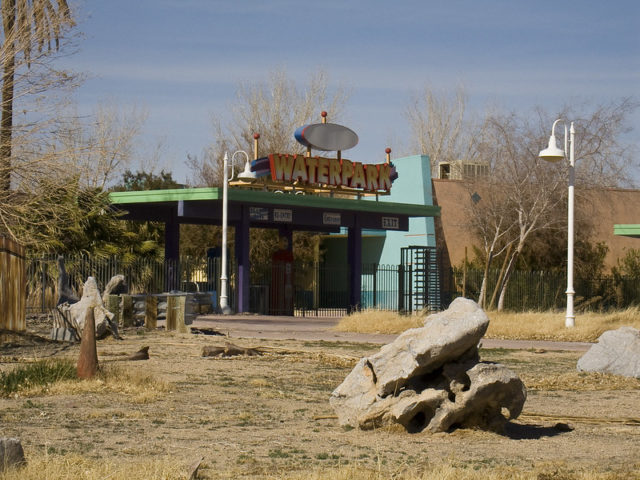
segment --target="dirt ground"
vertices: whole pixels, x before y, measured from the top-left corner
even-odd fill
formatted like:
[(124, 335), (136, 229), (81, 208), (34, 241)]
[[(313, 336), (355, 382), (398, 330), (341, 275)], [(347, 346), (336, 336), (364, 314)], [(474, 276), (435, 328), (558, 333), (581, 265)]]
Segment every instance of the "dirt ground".
[[(419, 469), (421, 465), (446, 462), (478, 468), (508, 465), (523, 471), (546, 462), (601, 471), (640, 468), (640, 382), (624, 383), (622, 389), (606, 379), (598, 388), (599, 380), (575, 373), (575, 365), (582, 352), (481, 349), (481, 359), (503, 363), (518, 373), (529, 389), (523, 415), (509, 424), (506, 434), (463, 430), (433, 435), (388, 429), (367, 432), (339, 427), (328, 401), (331, 391), (340, 384), (358, 358), (378, 351), (379, 345), (318, 341), (232, 339), (239, 346), (262, 347), (269, 352), (260, 356), (224, 358), (201, 358), (203, 346), (224, 345), (226, 337), (127, 330), (122, 341), (107, 339), (98, 342), (98, 356), (102, 366), (117, 365), (126, 371), (147, 373), (167, 388), (156, 393), (103, 390), (0, 398), (0, 436), (20, 437), (27, 456), (63, 454), (73, 452), (98, 459), (116, 457), (123, 462), (136, 462), (142, 458), (169, 457), (186, 467), (203, 456), (201, 478), (234, 478), (352, 464), (398, 471), (406, 467)], [(78, 346), (38, 341), (36, 337), (24, 337), (0, 346), (0, 371), (6, 371), (35, 358), (62, 357), (77, 359)], [(149, 346), (149, 361), (128, 361), (123, 359), (143, 346)], [(590, 386), (580, 386), (581, 378)]]

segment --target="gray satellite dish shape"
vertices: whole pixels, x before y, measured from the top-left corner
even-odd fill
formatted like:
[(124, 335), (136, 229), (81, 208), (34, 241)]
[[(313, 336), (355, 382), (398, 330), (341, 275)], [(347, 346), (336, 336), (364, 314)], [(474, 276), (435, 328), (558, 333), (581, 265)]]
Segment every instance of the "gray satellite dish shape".
[(327, 123), (321, 123), (317, 124), (312, 124), (303, 126), (297, 129), (294, 135), (298, 142), (307, 147), (318, 150), (327, 151), (340, 151), (350, 149), (357, 145), (358, 141), (358, 137), (356, 133), (350, 129), (342, 125)]

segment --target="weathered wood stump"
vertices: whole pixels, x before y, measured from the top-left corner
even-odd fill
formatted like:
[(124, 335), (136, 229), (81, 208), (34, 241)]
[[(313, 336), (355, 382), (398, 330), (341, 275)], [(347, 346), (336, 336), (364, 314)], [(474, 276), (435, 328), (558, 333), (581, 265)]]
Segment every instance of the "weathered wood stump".
[(93, 378), (97, 372), (98, 364), (96, 341), (94, 311), (92, 307), (86, 310), (84, 326), (82, 333), (79, 358), (77, 365), (77, 377), (85, 379)]

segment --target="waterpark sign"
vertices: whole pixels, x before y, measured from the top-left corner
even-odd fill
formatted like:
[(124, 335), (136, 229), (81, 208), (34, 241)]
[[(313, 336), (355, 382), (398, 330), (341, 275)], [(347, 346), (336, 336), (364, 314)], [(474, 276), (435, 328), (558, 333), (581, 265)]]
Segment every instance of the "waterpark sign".
[(304, 185), (323, 188), (330, 187), (359, 190), (370, 192), (389, 192), (397, 175), (393, 163), (365, 164), (344, 159), (317, 157), (298, 154), (272, 154), (252, 162), (252, 169), (258, 177), (270, 176), (271, 181), (278, 183)]

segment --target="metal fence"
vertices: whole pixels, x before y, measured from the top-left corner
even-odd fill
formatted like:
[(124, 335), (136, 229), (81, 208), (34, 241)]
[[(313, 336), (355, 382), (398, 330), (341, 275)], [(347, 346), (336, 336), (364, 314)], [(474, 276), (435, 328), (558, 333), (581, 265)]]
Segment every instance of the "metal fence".
[(119, 257), (92, 257), (81, 255), (60, 257), (56, 255), (29, 257), (26, 262), (27, 290), (27, 312), (46, 312), (55, 307), (58, 296), (58, 281), (59, 271), (57, 263), (61, 258), (69, 278), (69, 287), (76, 292), (80, 292), (87, 277), (91, 276), (95, 278), (99, 288), (102, 289), (114, 275), (121, 274), (126, 278), (131, 294), (149, 293), (154, 294), (173, 290), (190, 291), (219, 291), (220, 263), (218, 258), (198, 258), (186, 257), (176, 260), (137, 259), (130, 261), (124, 261)]
[[(505, 294), (504, 305), (505, 310), (518, 311), (562, 309), (566, 307), (566, 272), (552, 271), (513, 271)], [(640, 305), (640, 278), (606, 275), (585, 278), (575, 277), (574, 282), (576, 308), (600, 310), (617, 309)], [(469, 298), (478, 299), (483, 276), (482, 270), (467, 270), (466, 275), (459, 269), (454, 269), (448, 287), (454, 297), (464, 294)], [(489, 271), (487, 285), (487, 300), (491, 298), (499, 276), (499, 271)]]
[[(340, 316), (349, 311), (349, 265), (329, 266), (317, 263), (309, 264), (294, 263), (289, 266), (268, 264), (251, 266), (251, 281), (249, 295), (249, 310), (254, 313), (269, 314), (315, 316)], [(215, 303), (215, 292), (219, 292), (220, 262), (219, 257), (201, 258), (185, 257), (172, 261), (139, 258), (128, 262), (116, 257), (66, 256), (64, 262), (72, 290), (79, 292), (87, 276), (94, 276), (100, 289), (104, 287), (113, 275), (124, 274), (132, 294), (148, 293), (155, 294), (173, 290), (211, 292)], [(413, 288), (408, 280), (406, 266), (367, 264), (362, 266), (361, 287), (361, 307), (408, 312), (420, 302), (413, 296), (425, 294)], [(516, 272), (512, 276), (505, 297), (504, 308), (513, 311), (561, 309), (565, 306), (566, 275), (562, 272)], [(640, 304), (640, 279), (605, 277), (576, 279), (576, 307), (600, 309), (619, 308)], [(26, 258), (27, 312), (47, 312), (54, 307), (58, 296), (58, 278), (57, 255)], [(478, 299), (483, 272), (469, 269), (465, 275), (459, 269), (445, 269), (439, 264), (439, 301), (429, 305), (430, 310), (446, 309), (452, 299), (464, 294), (470, 298)], [(237, 311), (235, 284), (238, 270), (232, 260), (229, 266), (229, 304)], [(487, 293), (490, 298), (498, 278), (498, 272), (489, 272)]]

